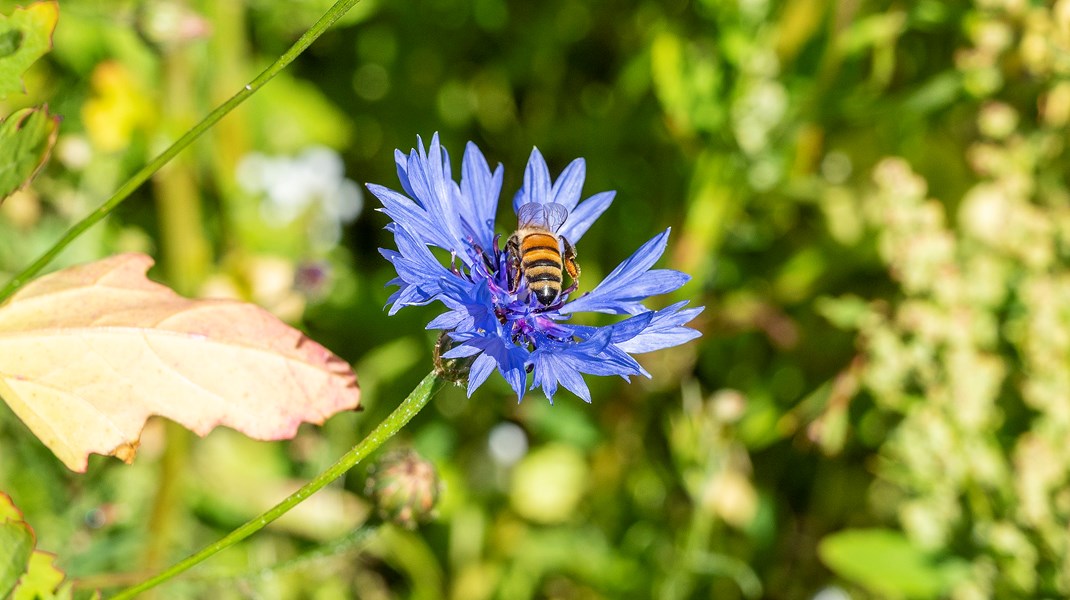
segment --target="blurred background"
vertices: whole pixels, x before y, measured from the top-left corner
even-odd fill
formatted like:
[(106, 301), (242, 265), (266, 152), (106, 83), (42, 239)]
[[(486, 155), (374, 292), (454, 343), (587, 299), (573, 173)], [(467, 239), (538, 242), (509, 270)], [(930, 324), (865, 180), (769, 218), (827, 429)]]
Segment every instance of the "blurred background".
[[(692, 274), (692, 282), (660, 304), (686, 299), (707, 309), (694, 324), (703, 338), (641, 359), (652, 380), (591, 379), (592, 405), (563, 392), (552, 407), (536, 392), (519, 404), (498, 375), (470, 399), (449, 387), (388, 447), (415, 449), (435, 466), (444, 484), (434, 520), (414, 530), (383, 523), (366, 496), (363, 465), (267, 530), (153, 593), (159, 598), (719, 598), (1012, 598), (1070, 596), (1070, 201), (1067, 142), (1070, 113), (1070, 1), (544, 0), (364, 0), (292, 65), (135, 193), (112, 217), (80, 238), (53, 268), (125, 251), (148, 252), (159, 261), (151, 275), (188, 295), (237, 297), (263, 305), (356, 365), (367, 410), (338, 416), (286, 443), (253, 442), (225, 429), (201, 439), (152, 421), (134, 466), (95, 456), (84, 476), (68, 472), (5, 407), (0, 408), (0, 483), (81, 590), (122, 585), (187, 555), (278, 501), (361, 439), (430, 370), (434, 335), (424, 329), (436, 307), (407, 308), (389, 319), (384, 311), (391, 270), (375, 249), (393, 245), (364, 182), (398, 187), (393, 154), (438, 131), (457, 164), (468, 139), (505, 167), (504, 200), (519, 187), (531, 147), (540, 148), (555, 175), (576, 156), (588, 160), (584, 195), (617, 189), (617, 199), (578, 247), (587, 290), (643, 242), (671, 225), (670, 250), (660, 263)], [(28, 94), (0, 100), (0, 113), (46, 102), (63, 120), (51, 162), (31, 187), (0, 206), (0, 276), (7, 278), (28, 264), (144, 164), (288, 48), (330, 1), (63, 0), (52, 51), (24, 77)]]

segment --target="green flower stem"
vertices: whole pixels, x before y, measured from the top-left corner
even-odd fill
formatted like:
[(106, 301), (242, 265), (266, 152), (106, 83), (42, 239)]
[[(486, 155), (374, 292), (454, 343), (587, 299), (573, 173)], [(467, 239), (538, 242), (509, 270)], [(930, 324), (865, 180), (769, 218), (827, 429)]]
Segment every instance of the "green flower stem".
[(5, 300), (48, 265), (58, 254), (85, 231), (103, 219), (155, 173), (221, 119), (264, 85), (293, 61), (332, 25), (360, 0), (339, 0), (295, 42), (292, 47), (259, 75), (182, 136), (169, 147), (125, 182), (107, 201), (72, 227), (43, 255), (8, 282), (0, 291), (0, 303)]
[(237, 528), (221, 539), (190, 556), (157, 575), (141, 583), (125, 589), (113, 596), (111, 600), (119, 600), (131, 598), (176, 576), (224, 549), (250, 536), (281, 516), (316, 492), (348, 471), (393, 436), (419, 412), (442, 386), (442, 381), (434, 371), (427, 375), (400, 405), (366, 437), (329, 468), (307, 484), (272, 508)]

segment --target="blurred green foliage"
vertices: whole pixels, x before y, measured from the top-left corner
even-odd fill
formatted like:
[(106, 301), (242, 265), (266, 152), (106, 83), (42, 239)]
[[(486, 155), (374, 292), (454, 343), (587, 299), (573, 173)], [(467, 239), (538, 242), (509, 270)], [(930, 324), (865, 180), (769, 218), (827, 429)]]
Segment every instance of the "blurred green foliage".
[[(430, 368), (434, 337), (422, 329), (434, 311), (416, 308), (385, 317), (389, 266), (375, 250), (391, 243), (370, 198), (363, 209), (352, 182), (396, 182), (392, 152), (438, 130), (456, 158), (468, 139), (506, 166), (505, 196), (518, 188), (530, 147), (538, 145), (555, 173), (577, 155), (588, 159), (587, 193), (618, 189), (617, 200), (579, 247), (586, 287), (661, 228), (674, 227), (669, 265), (694, 275), (678, 297), (705, 306), (699, 342), (643, 358), (652, 381), (592, 380), (593, 406), (564, 395), (554, 407), (533, 396), (517, 406), (504, 382), (494, 380), (469, 401), (459, 388), (442, 393), (394, 445), (414, 447), (435, 464), (445, 483), (437, 520), (415, 532), (376, 525), (360, 472), (317, 496), (274, 527), (158, 592), (164, 598), (622, 598), (1061, 597), (1070, 595), (1070, 452), (1070, 196), (1066, 142), (1070, 113), (1070, 2), (750, 0), (639, 1), (365, 0), (295, 63), (63, 254), (55, 267), (123, 250), (149, 251), (160, 259), (157, 276), (186, 293), (241, 297), (264, 305), (357, 365), (367, 408), (282, 444), (257, 443), (224, 430), (188, 444), (164, 426), (149, 427), (133, 467), (96, 459), (85, 476), (68, 473), (0, 407), (0, 484), (80, 589), (121, 586), (127, 573), (169, 564), (271, 505), (362, 437)], [(64, 1), (52, 52), (26, 72), (27, 95), (0, 100), (0, 115), (44, 103), (63, 118), (54, 157), (32, 186), (0, 206), (0, 276), (16, 273), (151, 157), (285, 50), (330, 2)]]

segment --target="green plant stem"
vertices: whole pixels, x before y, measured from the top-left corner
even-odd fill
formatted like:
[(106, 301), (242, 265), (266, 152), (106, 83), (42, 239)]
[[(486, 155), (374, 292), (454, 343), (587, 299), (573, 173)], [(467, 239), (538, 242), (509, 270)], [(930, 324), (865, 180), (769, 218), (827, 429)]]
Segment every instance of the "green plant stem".
[[(196, 181), (195, 168), (190, 155), (181, 155), (156, 173), (152, 179), (156, 208), (162, 264), (166, 281), (181, 295), (192, 295), (198, 290), (211, 265), (211, 245), (205, 234), (200, 191)], [(156, 572), (169, 564), (169, 555), (186, 514), (183, 501), (189, 467), (189, 450), (192, 433), (177, 423), (169, 421), (164, 426), (167, 441), (160, 463), (157, 490), (148, 522), (149, 537), (141, 555), (142, 565), (147, 572)], [(183, 131), (195, 122), (192, 98), (188, 92), (188, 82), (194, 79), (194, 69), (187, 47), (174, 47), (165, 52), (163, 64), (163, 118), (160, 123), (162, 130)]]
[(433, 372), (426, 376), (402, 403), (366, 437), (329, 468), (307, 484), (272, 508), (240, 526), (221, 539), (190, 556), (150, 579), (121, 591), (111, 599), (119, 600), (131, 598), (176, 576), (224, 549), (231, 546), (255, 533), (293, 508), (317, 491), (344, 474), (393, 436), (419, 412), (442, 386), (442, 380)]
[(293, 46), (247, 85), (218, 107), (119, 187), (113, 195), (99, 207), (72, 227), (46, 252), (34, 262), (11, 279), (0, 291), (0, 303), (5, 300), (48, 265), (58, 254), (85, 231), (103, 219), (164, 165), (177, 155), (221, 119), (274, 77), (294, 60), (335, 22), (360, 0), (339, 0), (295, 42)]

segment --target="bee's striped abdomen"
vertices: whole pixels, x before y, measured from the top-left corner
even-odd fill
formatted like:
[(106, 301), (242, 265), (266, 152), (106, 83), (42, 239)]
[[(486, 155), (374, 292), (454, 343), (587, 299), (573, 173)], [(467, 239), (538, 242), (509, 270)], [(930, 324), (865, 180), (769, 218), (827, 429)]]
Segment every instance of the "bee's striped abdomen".
[(543, 233), (533, 233), (526, 236), (521, 240), (520, 251), (524, 275), (530, 290), (543, 305), (550, 305), (560, 295), (563, 275), (562, 257), (558, 245), (558, 241), (555, 236)]

